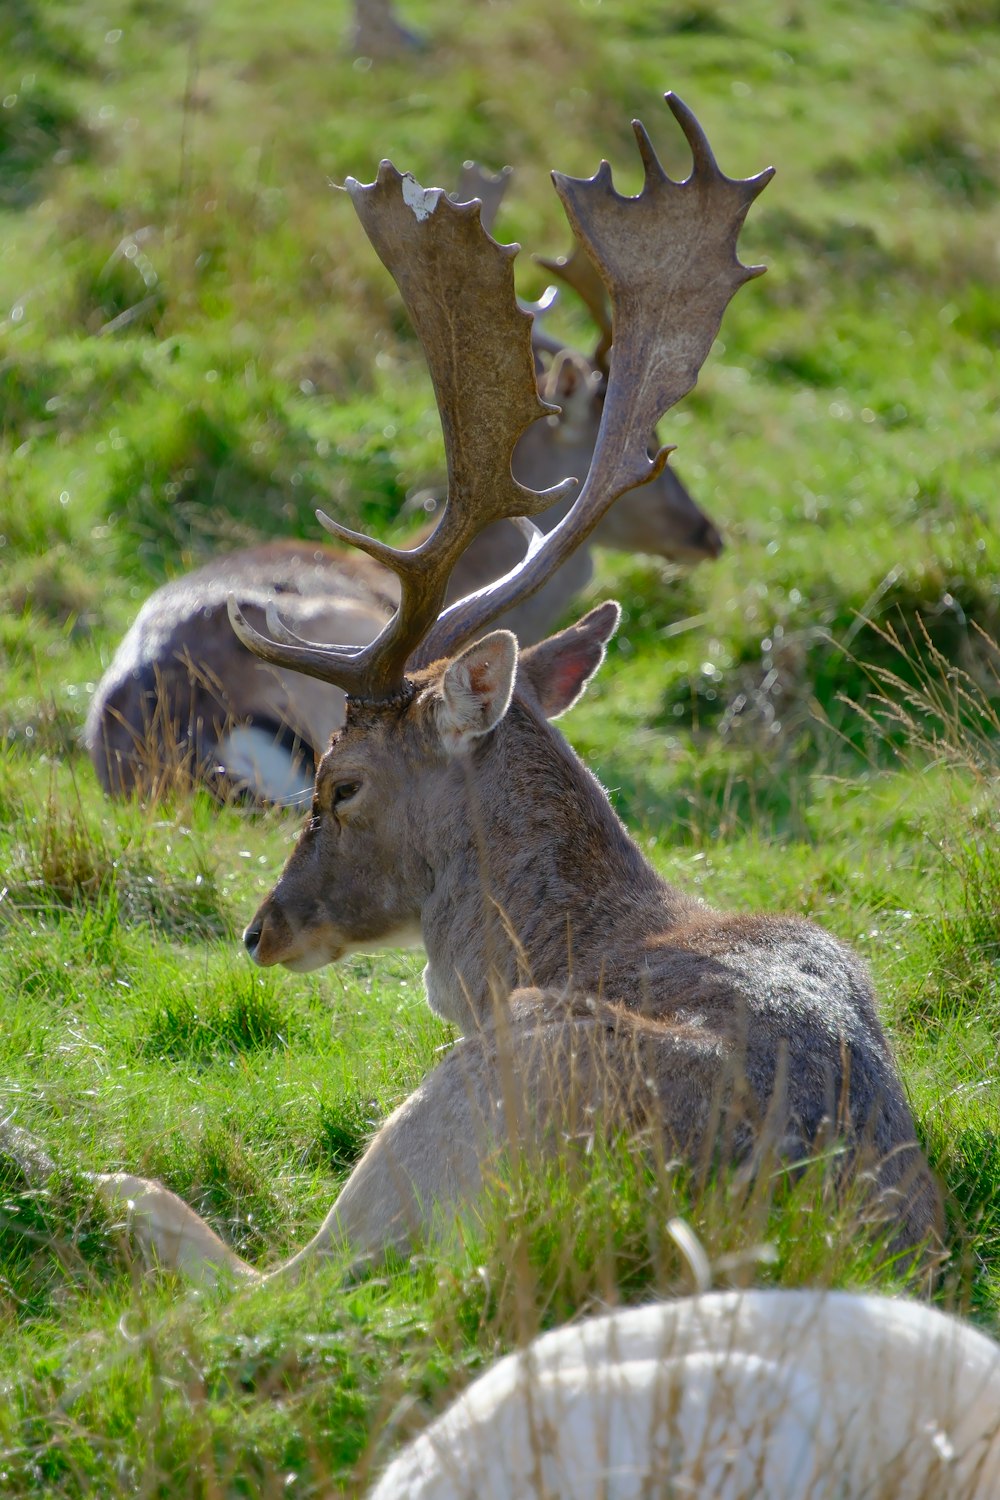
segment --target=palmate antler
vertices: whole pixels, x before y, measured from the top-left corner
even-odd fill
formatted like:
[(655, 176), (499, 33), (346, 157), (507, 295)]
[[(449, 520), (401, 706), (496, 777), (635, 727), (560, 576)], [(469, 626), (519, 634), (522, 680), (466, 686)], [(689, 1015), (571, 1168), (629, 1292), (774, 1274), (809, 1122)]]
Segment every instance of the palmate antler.
[[(479, 201), (456, 205), (439, 189), (424, 189), (383, 160), (375, 183), (365, 186), (350, 177), (345, 186), (373, 246), (396, 281), (426, 355), (442, 423), (448, 467), (447, 498), (442, 518), (431, 537), (416, 550), (401, 550), (343, 527), (319, 511), (319, 522), (338, 539), (360, 549), (397, 574), (401, 584), (400, 607), (376, 640), (362, 649), (324, 646), (302, 641), (285, 628), (272, 608), (266, 615), (271, 641), (254, 631), (233, 603), (229, 613), (241, 641), (263, 659), (340, 685), (352, 696), (376, 699), (390, 696), (402, 684), (406, 662), (439, 616), (451, 570), (476, 533), (502, 518), (518, 521), (546, 510), (566, 489), (565, 484), (540, 493), (516, 483), (510, 469), (514, 447), (530, 423), (558, 409), (538, 398), (530, 339), (531, 317), (515, 303), (512, 262), (519, 246), (499, 246), (481, 229)], [(530, 550), (538, 545), (541, 533), (524, 521)]]
[(498, 246), (481, 228), (478, 204), (454, 205), (440, 189), (425, 190), (383, 161), (376, 182), (366, 187), (349, 178), (346, 187), (376, 251), (394, 277), (425, 350), (441, 416), (448, 466), (448, 495), (441, 522), (426, 543), (409, 553), (343, 528), (318, 512), (325, 528), (394, 571), (401, 580), (400, 608), (375, 641), (361, 649), (317, 645), (294, 637), (268, 609), (269, 640), (251, 628), (231, 600), (230, 617), (242, 642), (264, 659), (333, 682), (355, 697), (386, 699), (403, 685), (406, 669), (449, 654), (545, 581), (587, 537), (618, 496), (658, 475), (671, 449), (649, 456), (648, 441), (662, 415), (692, 388), (718, 330), (725, 307), (739, 286), (765, 269), (741, 265), (735, 251), (745, 214), (774, 171), (746, 180), (730, 180), (719, 169), (697, 120), (675, 95), (665, 96), (693, 151), (693, 174), (682, 184), (667, 178), (640, 123), (633, 124), (645, 171), (644, 190), (634, 199), (616, 193), (607, 161), (589, 181), (552, 175), (575, 234), (600, 272), (611, 301), (614, 335), (601, 427), (588, 476), (565, 519), (544, 538), (528, 520), (519, 522), (529, 539), (527, 553), (514, 571), (440, 613), (451, 569), (474, 535), (498, 519), (538, 515), (575, 481), (538, 494), (517, 484), (509, 468), (513, 448), (528, 425), (551, 410), (536, 394), (528, 317), (514, 299), (512, 260), (519, 246)]

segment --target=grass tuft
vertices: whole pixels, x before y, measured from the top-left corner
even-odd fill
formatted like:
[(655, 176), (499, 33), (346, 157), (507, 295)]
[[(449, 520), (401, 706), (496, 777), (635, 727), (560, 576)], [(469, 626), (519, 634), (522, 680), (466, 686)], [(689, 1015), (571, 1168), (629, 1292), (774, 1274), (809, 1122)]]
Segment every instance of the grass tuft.
[(898, 160), (907, 170), (919, 173), (950, 197), (972, 205), (995, 201), (1000, 184), (989, 157), (969, 135), (959, 120), (948, 113), (913, 120), (896, 142), (895, 149)]
[(77, 112), (63, 94), (42, 83), (31, 82), (25, 79), (17, 93), (7, 95), (0, 113), (0, 209), (25, 209), (42, 195), (46, 175), (54, 161), (60, 165), (83, 162), (92, 150), (92, 136)]
[(258, 974), (238, 971), (228, 976), (218, 988), (201, 990), (196, 998), (187, 992), (164, 998), (149, 1018), (139, 1053), (152, 1058), (208, 1063), (227, 1055), (251, 1055), (260, 1050), (286, 1049), (295, 1038), (296, 1022), (292, 1012), (282, 1005), (271, 984)]
[(110, 1220), (84, 1177), (59, 1170), (50, 1164), (28, 1159), (9, 1127), (0, 1127), (0, 1322), (23, 1323), (58, 1314), (58, 1307), (71, 1297), (96, 1286), (102, 1278), (121, 1273), (127, 1262), (119, 1237), (112, 1234)]
[(371, 1101), (351, 1095), (341, 1097), (332, 1102), (324, 1100), (321, 1104), (316, 1141), (310, 1158), (337, 1172), (351, 1169), (360, 1157), (378, 1125), (377, 1111)]

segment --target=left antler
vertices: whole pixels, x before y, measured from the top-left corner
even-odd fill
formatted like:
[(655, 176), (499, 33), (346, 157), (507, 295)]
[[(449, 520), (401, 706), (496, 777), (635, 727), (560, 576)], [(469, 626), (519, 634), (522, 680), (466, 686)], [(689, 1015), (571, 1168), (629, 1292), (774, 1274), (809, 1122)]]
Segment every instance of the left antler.
[(341, 526), (320, 512), (319, 520), (336, 538), (360, 549), (397, 574), (401, 583), (400, 607), (375, 641), (360, 650), (321, 646), (299, 640), (284, 627), (273, 610), (268, 613), (269, 640), (250, 627), (233, 603), (229, 611), (240, 640), (262, 658), (338, 684), (353, 696), (388, 697), (402, 685), (406, 662), (439, 615), (453, 566), (476, 534), (494, 521), (511, 518), (523, 526), (532, 550), (540, 540), (536, 528), (522, 518), (543, 512), (565, 491), (565, 484), (540, 493), (519, 484), (511, 473), (511, 456), (520, 436), (533, 421), (559, 409), (538, 398), (530, 339), (531, 317), (518, 308), (514, 293), (512, 262), (519, 246), (499, 246), (481, 228), (479, 202), (456, 205), (439, 189), (426, 189), (383, 160), (376, 181), (366, 186), (349, 177), (345, 186), (373, 246), (396, 281), (426, 355), (442, 423), (448, 468), (448, 494), (442, 517), (431, 537), (416, 550), (401, 550)]

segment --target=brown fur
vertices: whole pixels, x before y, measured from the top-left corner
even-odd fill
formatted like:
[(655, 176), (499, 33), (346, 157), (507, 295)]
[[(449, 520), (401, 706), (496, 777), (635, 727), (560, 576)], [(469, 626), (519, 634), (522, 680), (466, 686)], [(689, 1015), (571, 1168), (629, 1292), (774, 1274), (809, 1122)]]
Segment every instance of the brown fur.
[[(823, 930), (795, 917), (720, 913), (666, 882), (652, 869), (613, 812), (603, 791), (541, 712), (541, 702), (566, 703), (568, 675), (582, 688), (618, 618), (615, 606), (604, 606), (521, 660), (512, 701), (513, 638), (503, 631), (420, 673), (388, 704), (353, 702), (317, 774), (313, 812), (277, 885), (244, 935), (256, 962), (309, 970), (350, 952), (420, 935), (429, 958), (425, 978), (429, 1004), (464, 1033), (461, 1041), (383, 1125), (309, 1245), (271, 1275), (294, 1275), (319, 1254), (368, 1259), (436, 1233), (473, 1204), (495, 1155), (516, 1148), (551, 1150), (602, 1130), (643, 1134), (699, 1174), (723, 1163), (795, 1165), (835, 1145), (834, 1182), (861, 1188), (869, 1216), (891, 1223), (900, 1252), (938, 1245), (941, 1208), (878, 1017), (867, 973), (855, 953)], [(129, 1198), (135, 1232), (163, 1261), (202, 1276), (258, 1277), (185, 1204), (158, 1184), (115, 1173), (97, 1182), (108, 1199)]]

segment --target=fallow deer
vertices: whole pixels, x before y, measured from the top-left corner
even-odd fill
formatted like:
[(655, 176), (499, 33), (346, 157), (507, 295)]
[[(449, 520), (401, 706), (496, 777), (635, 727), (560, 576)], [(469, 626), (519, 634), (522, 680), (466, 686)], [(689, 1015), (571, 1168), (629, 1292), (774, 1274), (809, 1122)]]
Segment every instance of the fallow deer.
[(923, 1304), (869, 1295), (774, 1289), (715, 1293), (619, 1311), (554, 1331), (489, 1369), (389, 1465), (368, 1500), (641, 1500), (654, 1495), (690, 1500), (991, 1500), (1000, 1494), (1000, 1348), (981, 1332)]
[[(693, 152), (693, 173), (681, 184), (666, 176), (641, 124), (634, 125), (646, 181), (635, 199), (618, 195), (606, 162), (589, 181), (552, 174), (559, 197), (611, 295), (615, 333), (602, 424), (591, 467), (564, 520), (546, 535), (522, 518), (529, 553), (513, 572), (463, 600), (445, 605), (451, 570), (478, 531), (496, 520), (540, 513), (554, 500), (515, 481), (509, 459), (524, 427), (546, 413), (535, 386), (529, 322), (513, 298), (512, 255), (482, 232), (476, 204), (457, 206), (383, 162), (373, 185), (345, 184), (370, 240), (397, 282), (426, 352), (446, 437), (449, 497), (433, 536), (416, 551), (399, 550), (319, 517), (330, 532), (398, 575), (401, 603), (374, 642), (332, 645), (301, 639), (268, 603), (265, 636), (231, 600), (233, 627), (261, 660), (342, 688), (348, 711), (317, 770), (311, 815), (279, 881), (243, 934), (254, 962), (307, 972), (355, 952), (420, 937), (427, 955), (425, 987), (430, 1007), (457, 1027), (462, 1039), (380, 1129), (310, 1243), (270, 1275), (292, 1275), (320, 1255), (375, 1259), (393, 1246), (404, 1250), (470, 1209), (497, 1154), (522, 1147), (544, 1151), (601, 1130), (644, 1134), (699, 1171), (732, 1160), (751, 1173), (772, 1154), (792, 1166), (838, 1143), (841, 1161), (908, 1252), (936, 1237), (939, 1205), (861, 961), (828, 932), (799, 917), (719, 912), (661, 878), (630, 838), (600, 787), (550, 722), (575, 701), (602, 660), (620, 611), (607, 602), (561, 633), (522, 651), (510, 630), (481, 631), (548, 576), (590, 532), (618, 495), (657, 474), (670, 450), (648, 456), (649, 436), (662, 414), (693, 387), (732, 294), (763, 268), (740, 264), (735, 243), (747, 211), (772, 174), (736, 181), (721, 173), (695, 116), (672, 94), (666, 99)], [(131, 1200), (135, 1229), (164, 1261), (203, 1276), (262, 1277), (162, 1185), (114, 1173), (100, 1180), (102, 1193)], [(456, 289), (477, 287), (475, 304)]]
[[(94, 692), (83, 737), (104, 790), (113, 795), (148, 793), (179, 778), (199, 777), (217, 792), (282, 803), (308, 795), (316, 761), (343, 718), (343, 695), (335, 688), (315, 689), (297, 673), (263, 665), (246, 650), (229, 626), (225, 599), (233, 592), (247, 617), (262, 624), (265, 601), (278, 592), (289, 624), (312, 639), (361, 644), (375, 637), (399, 602), (395, 575), (343, 549), (318, 544), (273, 542), (231, 553), (166, 584), (149, 596)], [(544, 490), (587, 470), (599, 427), (606, 380), (610, 329), (606, 301), (581, 272), (582, 251), (570, 261), (542, 262), (577, 292), (594, 317), (600, 335), (594, 358), (566, 348), (535, 319), (531, 336), (542, 399), (559, 408), (521, 435), (514, 457), (514, 474), (531, 489)], [(672, 469), (666, 468), (649, 485), (626, 494), (604, 516), (592, 536), (593, 544), (689, 564), (720, 555), (722, 538)], [(514, 606), (502, 620), (526, 645), (538, 641), (555, 625), (573, 596), (587, 585), (594, 569), (588, 544), (581, 545), (533, 596)], [(517, 564), (526, 546), (514, 523), (502, 519), (480, 531), (456, 565), (449, 584), (449, 602), (492, 582)], [(488, 173), (466, 162), (454, 198), (459, 203), (479, 198), (484, 227), (490, 230), (511, 172)], [(570, 506), (564, 498), (535, 519), (544, 530), (556, 526)], [(419, 547), (434, 527), (430, 522), (409, 543)], [(535, 311), (547, 310), (551, 299), (543, 298)]]

